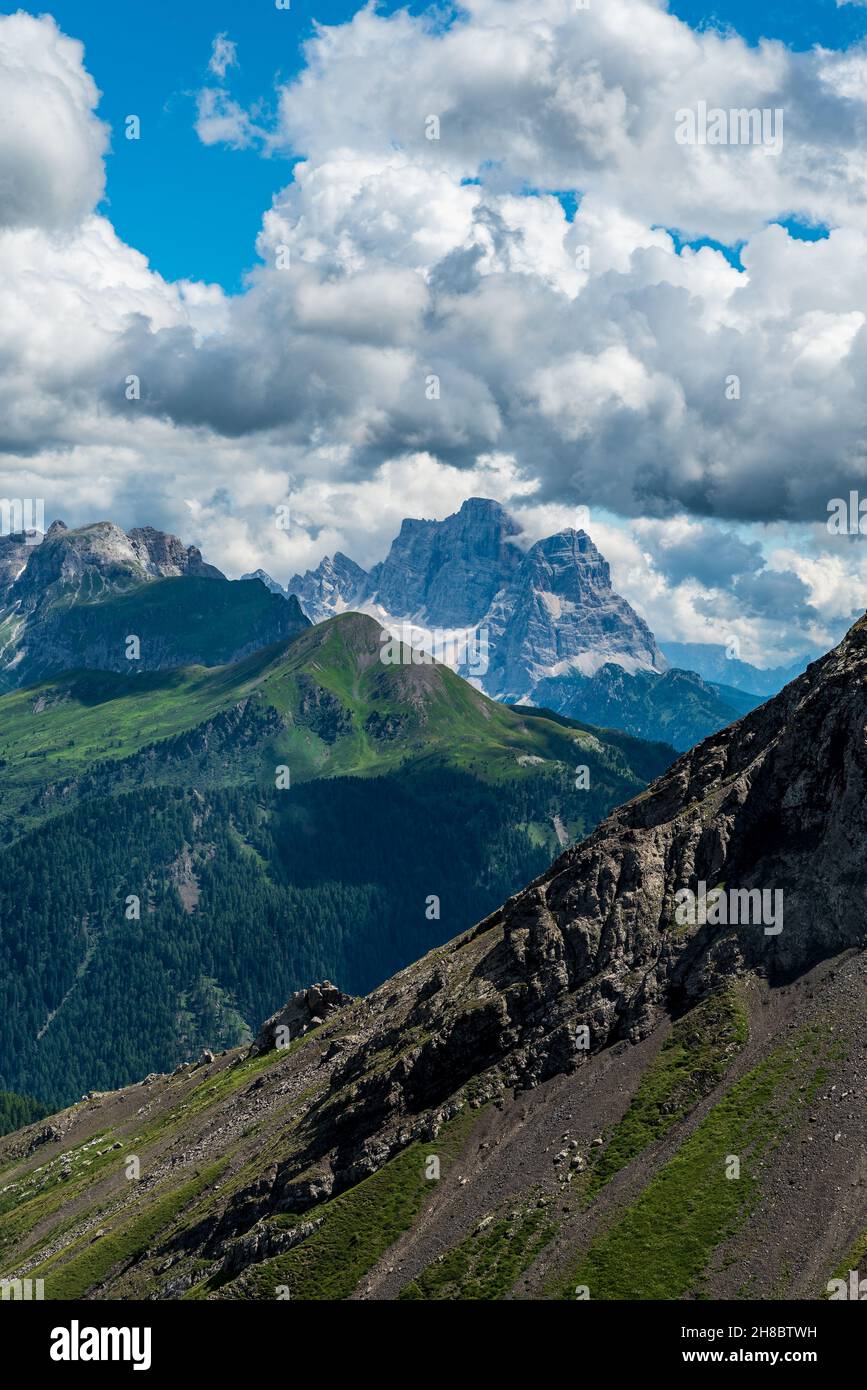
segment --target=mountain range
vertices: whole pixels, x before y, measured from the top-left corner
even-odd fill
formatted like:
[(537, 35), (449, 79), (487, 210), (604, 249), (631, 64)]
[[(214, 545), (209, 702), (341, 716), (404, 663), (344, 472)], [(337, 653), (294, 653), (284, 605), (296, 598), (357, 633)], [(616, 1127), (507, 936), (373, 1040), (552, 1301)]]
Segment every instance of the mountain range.
[[(44, 1279), (48, 1298), (323, 1299), (818, 1299), (867, 1269), (867, 1199), (865, 1195), (867, 942), (863, 909), (865, 870), (867, 619), (859, 621), (841, 644), (769, 701), (691, 750), (467, 932), (433, 950), (361, 999), (326, 980), (297, 992), (264, 1023), (250, 1043), (81, 1101), (0, 1141), (0, 1273)], [(140, 1161), (137, 1182), (127, 1177), (130, 1152)]]
[(236, 661), (270, 643), (290, 638), (310, 625), (294, 598), (287, 602), (263, 589), (261, 584), (227, 580), (215, 567), (205, 563), (196, 547), (185, 547), (178, 538), (145, 526), (126, 533), (111, 521), (70, 529), (57, 520), (38, 544), (21, 533), (0, 537), (0, 690), (27, 685), (59, 672), (77, 668), (122, 672), (131, 675), (195, 664), (214, 666)]
[(567, 529), (522, 549), (520, 526), (501, 505), (489, 499), (471, 498), (443, 521), (405, 519), (386, 559), (368, 572), (340, 553), (290, 581), (285, 590), (261, 570), (244, 578), (259, 578), (271, 592), (296, 598), (313, 623), (349, 609), (371, 613), (383, 626), (420, 646), (453, 654), (455, 668), (494, 698), (511, 703), (529, 703), (592, 722), (622, 728), (641, 737), (664, 740), (681, 750), (729, 723), (760, 702), (763, 693), (744, 685), (745, 662), (728, 683), (729, 665), (716, 663), (712, 680), (690, 667), (674, 672), (647, 624), (612, 586), (609, 566), (585, 531)]
[(804, 671), (809, 662), (824, 654), (817, 650), (804, 654), (786, 665), (767, 668), (759, 668), (734, 656), (733, 652), (723, 644), (662, 642), (661, 650), (671, 665), (694, 671), (707, 681), (720, 684), (755, 695), (765, 697), (775, 694)]

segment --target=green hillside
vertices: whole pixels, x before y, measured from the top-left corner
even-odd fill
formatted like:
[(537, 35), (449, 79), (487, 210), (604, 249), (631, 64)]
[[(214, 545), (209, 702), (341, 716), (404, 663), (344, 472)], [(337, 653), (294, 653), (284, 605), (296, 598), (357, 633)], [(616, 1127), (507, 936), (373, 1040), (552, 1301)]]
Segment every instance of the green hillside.
[(230, 667), (143, 674), (134, 680), (110, 673), (77, 673), (0, 697), (0, 1009), (9, 1023), (0, 1038), (0, 1086), (56, 1103), (179, 1063), (206, 1046), (235, 1046), (296, 988), (327, 976), (358, 994), (470, 925), (546, 867), (564, 843), (584, 836), (612, 807), (637, 793), (671, 761), (669, 748), (495, 704), (443, 666), (382, 664), (379, 625), (362, 615), (343, 615)]
[[(7, 839), (95, 790), (116, 792), (148, 784), (190, 785), (187, 773), (197, 772), (207, 784), (274, 786), (276, 765), (288, 765), (292, 784), (320, 777), (384, 775), (412, 762), (413, 767), (448, 765), (489, 782), (534, 780), (542, 770), (567, 772), (585, 764), (592, 772), (578, 821), (598, 820), (603, 802), (635, 792), (669, 763), (672, 750), (619, 733), (601, 733), (584, 723), (494, 702), (439, 664), (387, 666), (380, 659), (380, 629), (373, 619), (349, 613), (312, 628), (291, 642), (273, 645), (232, 666), (142, 673), (134, 679), (106, 671), (74, 672), (0, 698), (0, 831)], [(216, 757), (213, 743), (227, 744)]]

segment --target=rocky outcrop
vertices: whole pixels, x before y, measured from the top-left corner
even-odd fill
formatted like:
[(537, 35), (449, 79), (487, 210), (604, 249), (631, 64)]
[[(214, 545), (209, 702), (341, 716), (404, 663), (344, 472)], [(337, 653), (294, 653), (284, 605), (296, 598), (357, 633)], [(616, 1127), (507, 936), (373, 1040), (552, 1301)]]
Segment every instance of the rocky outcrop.
[(176, 577), (182, 575), (196, 575), (200, 577), (220, 579), (226, 578), (217, 568), (204, 562), (200, 550), (194, 546), (185, 547), (177, 536), (147, 526), (130, 530), (128, 538), (135, 552), (149, 573), (155, 577)]
[(279, 1046), (287, 1046), (289, 1042), (318, 1026), (337, 1010), (352, 1001), (351, 996), (346, 995), (326, 979), (305, 989), (298, 990), (287, 1003), (264, 1023), (250, 1048), (249, 1055), (256, 1055), (267, 1052)]

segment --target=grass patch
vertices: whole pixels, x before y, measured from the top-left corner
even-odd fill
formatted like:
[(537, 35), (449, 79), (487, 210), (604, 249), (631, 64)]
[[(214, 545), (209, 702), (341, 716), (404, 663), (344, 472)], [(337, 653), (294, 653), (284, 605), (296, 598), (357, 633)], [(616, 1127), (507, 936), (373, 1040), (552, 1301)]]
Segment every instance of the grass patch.
[(88, 1247), (63, 1262), (65, 1250), (30, 1272), (32, 1278), (44, 1278), (46, 1295), (50, 1300), (80, 1299), (91, 1289), (101, 1283), (116, 1265), (142, 1256), (159, 1234), (169, 1227), (184, 1208), (219, 1177), (227, 1162), (222, 1159), (180, 1187), (170, 1191), (157, 1201), (150, 1201), (142, 1213), (113, 1232), (93, 1241)]
[[(688, 1141), (609, 1230), (596, 1239), (565, 1280), (557, 1280), (547, 1289), (547, 1296), (562, 1299), (574, 1298), (576, 1286), (587, 1285), (592, 1300), (674, 1300), (691, 1291), (699, 1293), (713, 1251), (736, 1230), (756, 1198), (758, 1160), (777, 1142), (784, 1127), (786, 1095), (801, 1073), (803, 1048), (814, 1045), (813, 1034), (804, 1033), (798, 1041), (780, 1049), (742, 1078), (713, 1109)], [(727, 1156), (737, 1154), (742, 1165), (739, 1180), (726, 1178)]]
[(733, 988), (704, 1001), (675, 1023), (659, 1054), (647, 1069), (626, 1113), (617, 1125), (609, 1142), (588, 1174), (584, 1187), (585, 1200), (590, 1200), (619, 1171), (630, 1163), (651, 1143), (661, 1137), (717, 1085), (748, 1040), (748, 1021), (746, 1009)]
[(473, 1234), (428, 1266), (421, 1275), (400, 1293), (400, 1300), (501, 1300), (539, 1252), (556, 1233), (545, 1208), (533, 1208), (529, 1210), (518, 1209)]
[[(439, 1157), (443, 1176), (461, 1151), (481, 1112), (467, 1108), (447, 1124), (435, 1140), (414, 1144), (356, 1186), (316, 1209), (315, 1214), (324, 1218), (322, 1226), (302, 1244), (283, 1255), (271, 1258), (226, 1287), (231, 1298), (274, 1300), (279, 1286), (285, 1287), (293, 1300), (339, 1300), (348, 1298), (366, 1272), (411, 1224), (430, 1194), (433, 1182), (425, 1177), (425, 1159), (433, 1153)], [(311, 1212), (298, 1220), (308, 1219)]]
[[(836, 1268), (831, 1276), (832, 1279), (844, 1279), (848, 1283), (850, 1271), (855, 1270), (861, 1275), (861, 1264), (867, 1264), (867, 1229), (858, 1238), (847, 1255)], [(821, 1297), (828, 1299), (830, 1295), (826, 1285)]]

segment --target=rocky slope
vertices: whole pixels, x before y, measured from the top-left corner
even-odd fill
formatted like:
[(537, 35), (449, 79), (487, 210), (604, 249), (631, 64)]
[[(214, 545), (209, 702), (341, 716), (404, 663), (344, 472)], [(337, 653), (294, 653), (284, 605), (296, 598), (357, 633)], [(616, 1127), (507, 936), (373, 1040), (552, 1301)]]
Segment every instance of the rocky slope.
[[(863, 903), (867, 785), (867, 619), (836, 649), (768, 703), (700, 745), (476, 928), (399, 973), (368, 997), (313, 1016), (293, 1005), (289, 1036), (278, 1037), (275, 1020), (248, 1055), (236, 1052), (80, 1105), (0, 1142), (3, 1272), (46, 1278), (46, 1297), (373, 1298), (628, 1297), (823, 1297), (830, 1277), (867, 1262), (867, 1050), (863, 1035), (867, 964)], [(717, 889), (782, 892), (784, 908), (746, 925), (678, 917), (679, 893)], [(141, 1159), (139, 1181), (125, 1179), (122, 1160), (130, 1151)]]

